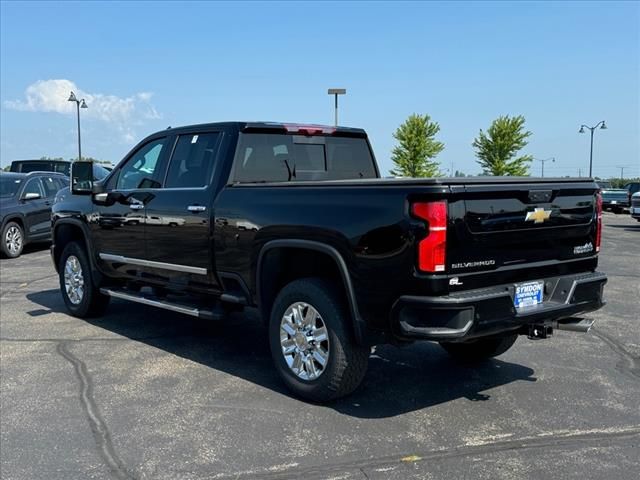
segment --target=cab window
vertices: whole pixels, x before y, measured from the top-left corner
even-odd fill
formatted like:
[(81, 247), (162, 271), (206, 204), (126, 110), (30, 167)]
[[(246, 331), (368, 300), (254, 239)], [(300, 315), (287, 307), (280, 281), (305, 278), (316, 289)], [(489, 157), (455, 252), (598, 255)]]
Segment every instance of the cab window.
[(170, 163), (165, 184), (165, 188), (195, 188), (207, 186), (211, 180), (215, 162), (217, 146), (220, 135), (219, 133), (199, 133), (199, 134), (179, 135)]
[(157, 179), (158, 168), (160, 159), (166, 144), (166, 138), (160, 138), (152, 141), (144, 145), (132, 155), (119, 171), (116, 184), (116, 189), (121, 190), (127, 190), (143, 188), (154, 188), (159, 186)]

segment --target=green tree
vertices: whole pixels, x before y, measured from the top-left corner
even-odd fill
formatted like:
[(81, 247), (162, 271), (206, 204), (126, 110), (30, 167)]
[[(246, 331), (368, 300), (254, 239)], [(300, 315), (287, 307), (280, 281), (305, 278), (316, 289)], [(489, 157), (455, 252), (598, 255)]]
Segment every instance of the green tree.
[(436, 140), (435, 135), (440, 131), (439, 123), (431, 121), (429, 115), (412, 114), (407, 119), (396, 131), (393, 136), (399, 142), (392, 152), (392, 160), (396, 166), (389, 173), (394, 176), (413, 177), (431, 177), (440, 176), (439, 163), (433, 160), (444, 148), (444, 144)]
[(518, 152), (528, 144), (527, 138), (531, 136), (531, 132), (524, 129), (525, 118), (521, 116), (512, 117), (502, 116), (493, 121), (486, 133), (481, 129), (478, 136), (472, 144), (476, 151), (477, 163), (482, 166), (484, 173), (491, 175), (504, 176), (524, 176), (529, 175), (529, 164), (534, 158), (530, 155), (516, 156)]

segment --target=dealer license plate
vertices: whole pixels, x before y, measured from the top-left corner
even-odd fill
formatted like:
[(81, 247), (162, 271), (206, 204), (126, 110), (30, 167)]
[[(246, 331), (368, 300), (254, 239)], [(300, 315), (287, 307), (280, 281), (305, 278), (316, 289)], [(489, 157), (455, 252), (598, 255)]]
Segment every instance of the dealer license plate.
[(516, 284), (515, 287), (514, 304), (516, 308), (524, 308), (542, 303), (543, 299), (543, 291), (544, 283), (539, 281), (531, 282)]

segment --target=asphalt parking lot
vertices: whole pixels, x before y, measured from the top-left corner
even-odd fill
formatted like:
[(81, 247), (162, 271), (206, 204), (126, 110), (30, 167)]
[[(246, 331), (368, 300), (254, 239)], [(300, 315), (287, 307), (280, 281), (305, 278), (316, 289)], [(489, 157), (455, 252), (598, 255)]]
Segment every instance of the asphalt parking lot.
[(47, 247), (31, 247), (19, 260), (0, 259), (0, 477), (4, 479), (173, 479), (316, 478), (323, 479), (542, 478), (637, 479), (640, 461), (640, 224), (626, 215), (606, 214), (600, 269), (610, 276), (606, 289), (607, 307), (594, 314), (598, 321), (590, 334), (557, 332), (552, 339), (534, 342), (521, 337), (515, 347), (499, 358), (473, 368), (455, 363), (435, 344), (417, 344), (401, 349), (382, 346), (373, 353), (364, 386), (350, 397), (328, 406), (310, 405), (290, 396), (272, 367), (264, 328), (253, 318), (238, 316), (223, 325), (207, 324), (190, 317), (114, 300), (105, 317), (84, 321), (66, 315)]

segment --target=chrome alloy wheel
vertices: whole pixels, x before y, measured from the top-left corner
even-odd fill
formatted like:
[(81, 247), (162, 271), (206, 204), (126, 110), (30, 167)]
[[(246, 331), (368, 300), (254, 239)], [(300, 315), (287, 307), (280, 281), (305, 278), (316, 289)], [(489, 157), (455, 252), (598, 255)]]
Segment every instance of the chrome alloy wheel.
[(12, 226), (8, 228), (5, 237), (5, 244), (8, 250), (12, 255), (16, 255), (20, 250), (22, 246), (23, 239), (22, 238), (22, 234), (20, 230), (17, 226)]
[(329, 337), (324, 321), (317, 310), (309, 304), (304, 302), (296, 302), (288, 307), (283, 316), (280, 325), (280, 343), (283, 355), (290, 370), (300, 379), (309, 381), (314, 380), (321, 376), (327, 366), (329, 358)]
[(84, 295), (84, 278), (81, 265), (77, 257), (71, 254), (66, 260), (64, 270), (64, 283), (66, 292), (69, 299), (74, 305), (80, 304)]

